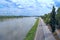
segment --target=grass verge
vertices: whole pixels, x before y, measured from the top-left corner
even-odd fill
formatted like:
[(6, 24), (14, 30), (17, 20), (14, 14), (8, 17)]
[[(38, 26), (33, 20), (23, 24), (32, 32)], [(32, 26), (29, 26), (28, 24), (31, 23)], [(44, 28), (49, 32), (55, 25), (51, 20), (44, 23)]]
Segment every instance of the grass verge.
[(37, 20), (30, 31), (28, 33), (26, 36), (27, 37), (23, 40), (34, 40), (35, 35), (37, 27), (38, 27), (39, 17)]

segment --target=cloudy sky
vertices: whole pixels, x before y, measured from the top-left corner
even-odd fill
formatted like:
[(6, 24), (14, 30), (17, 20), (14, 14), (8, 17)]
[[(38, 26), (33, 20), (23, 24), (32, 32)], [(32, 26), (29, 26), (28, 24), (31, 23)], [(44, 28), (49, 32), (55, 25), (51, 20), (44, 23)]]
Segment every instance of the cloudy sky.
[(56, 10), (59, 6), (60, 8), (60, 0), (0, 0), (0, 15), (17, 15), (15, 16), (23, 15), (28, 16), (39, 15), (37, 16), (42, 15), (43, 15), (47, 13), (51, 12), (53, 4), (56, 8)]

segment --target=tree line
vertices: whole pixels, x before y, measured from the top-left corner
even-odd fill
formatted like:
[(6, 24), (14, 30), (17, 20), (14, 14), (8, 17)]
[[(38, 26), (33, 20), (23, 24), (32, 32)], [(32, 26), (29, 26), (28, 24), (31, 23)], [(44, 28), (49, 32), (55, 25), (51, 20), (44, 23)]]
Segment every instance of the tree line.
[(53, 5), (53, 8), (51, 12), (42, 16), (41, 16), (46, 24), (49, 24), (51, 26), (52, 32), (55, 32), (56, 29), (60, 29), (60, 6), (57, 11), (55, 11), (55, 7)]

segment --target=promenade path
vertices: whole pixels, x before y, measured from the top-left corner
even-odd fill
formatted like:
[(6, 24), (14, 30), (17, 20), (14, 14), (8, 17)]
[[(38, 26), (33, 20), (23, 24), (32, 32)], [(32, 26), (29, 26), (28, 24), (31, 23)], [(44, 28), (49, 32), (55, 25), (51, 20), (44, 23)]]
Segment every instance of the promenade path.
[(56, 40), (53, 35), (49, 30), (47, 25), (45, 24), (42, 18), (39, 18), (39, 22), (38, 27), (36, 33), (34, 40)]

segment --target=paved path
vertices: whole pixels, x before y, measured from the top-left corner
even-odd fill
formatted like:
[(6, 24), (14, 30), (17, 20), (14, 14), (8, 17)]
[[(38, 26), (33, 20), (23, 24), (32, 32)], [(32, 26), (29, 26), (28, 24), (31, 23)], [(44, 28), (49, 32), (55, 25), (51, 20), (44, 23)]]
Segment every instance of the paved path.
[(34, 40), (55, 40), (55, 39), (50, 31), (49, 30), (47, 25), (46, 27), (46, 25), (42, 19), (40, 18), (38, 27), (36, 33)]

